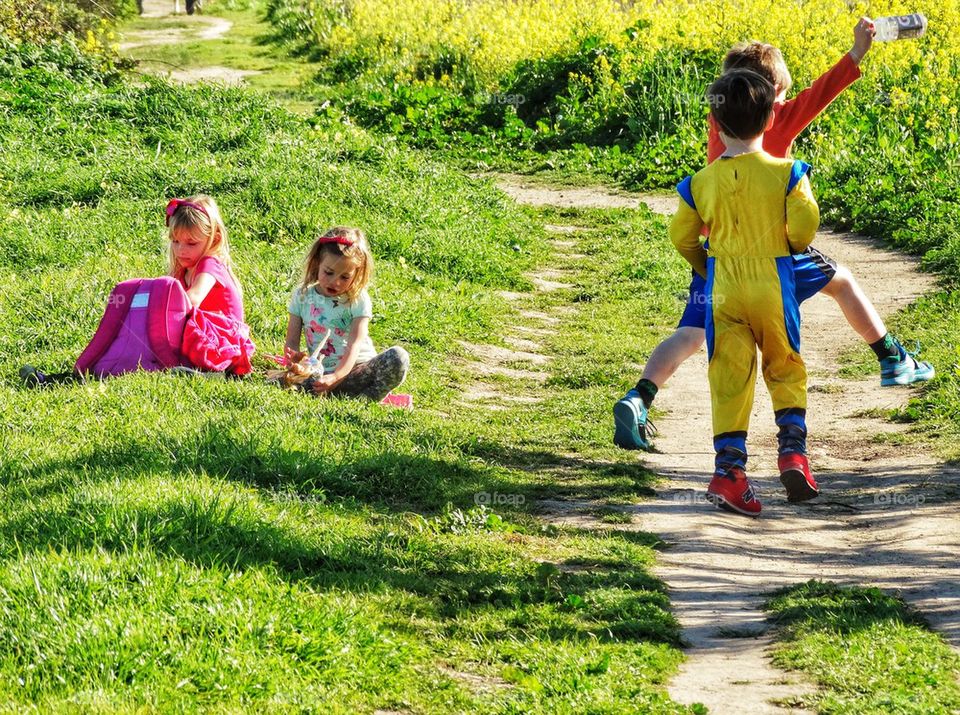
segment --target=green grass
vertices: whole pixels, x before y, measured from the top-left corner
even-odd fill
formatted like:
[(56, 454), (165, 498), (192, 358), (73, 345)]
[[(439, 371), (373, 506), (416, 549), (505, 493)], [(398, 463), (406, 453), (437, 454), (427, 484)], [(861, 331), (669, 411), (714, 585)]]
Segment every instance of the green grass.
[[(441, 65), (442, 50), (419, 48), (426, 57), (411, 51), (418, 39), (387, 53), (379, 47), (332, 48), (335, 56), (353, 52), (353, 61), (322, 62), (311, 91), (324, 100), (323, 115), (365, 126), (431, 152), (445, 163), (473, 171), (507, 171), (529, 173), (555, 184), (604, 183), (645, 190), (669, 187), (704, 164), (706, 149), (706, 106), (688, 99), (701, 96), (716, 73), (725, 46), (695, 52), (667, 44), (641, 63), (629, 44), (619, 47), (588, 36), (556, 55), (521, 61), (497, 78), (499, 94), (526, 98), (519, 105), (479, 103), (476, 83), (465, 65), (454, 62), (452, 86), (429, 85), (429, 71), (396, 74), (396, 66), (415, 56), (428, 69), (430, 57)], [(865, 62), (863, 78), (842, 94), (813, 126), (799, 137), (793, 153), (814, 164), (813, 181), (825, 224), (852, 229), (883, 239), (895, 247), (925, 257), (924, 266), (944, 276), (945, 286), (930, 299), (937, 304), (950, 304), (960, 270), (959, 214), (951, 190), (958, 182), (958, 118), (942, 110), (956, 94), (956, 53), (935, 42), (928, 53), (906, 71), (895, 70), (878, 47)], [(960, 457), (955, 415), (960, 414), (960, 374), (956, 370), (957, 320), (945, 320), (919, 306), (894, 322), (907, 340), (920, 333), (940, 376), (910, 412), (940, 453), (953, 460)], [(305, 5), (297, 0), (269, 0), (277, 19), (276, 42), (322, 58), (325, 40), (312, 35)], [(344, 35), (363, 35), (350, 24), (364, 21), (345, 15)], [(585, 386), (596, 378), (587, 371), (569, 379)], [(635, 44), (648, 42), (641, 28), (627, 31)], [(807, 63), (796, 57), (789, 61), (807, 73)], [(900, 92), (910, 100), (899, 103), (890, 99)], [(848, 375), (865, 374), (862, 367), (849, 370)]]
[(915, 713), (956, 712), (960, 705), (960, 688), (956, 676), (960, 659), (940, 637), (928, 630), (922, 618), (898, 599), (871, 588), (849, 588), (826, 582), (811, 581), (805, 584), (780, 591), (765, 606), (782, 629), (774, 660), (780, 667), (804, 671), (824, 689), (804, 700), (804, 705), (823, 713)]
[[(960, 356), (955, 337), (955, 326), (960, 324), (960, 301), (953, 291), (939, 290), (920, 299), (888, 322), (888, 329), (902, 339), (907, 351), (913, 351), (919, 346), (918, 359), (931, 361), (937, 373), (934, 379), (925, 385), (920, 394), (892, 415), (894, 420), (912, 423), (911, 431), (898, 436), (913, 445), (922, 444), (934, 447), (941, 457), (951, 462), (960, 461)], [(877, 362), (871, 352), (861, 349), (846, 355), (843, 375), (858, 377), (875, 374)]]
[[(527, 271), (553, 260), (540, 213), (522, 211), (492, 187), (355, 128), (299, 118), (252, 91), (82, 82), (46, 67), (0, 80), (0, 136), (5, 160), (0, 267), (0, 394), (0, 708), (23, 711), (245, 710), (371, 712), (378, 708), (418, 712), (684, 712), (661, 688), (682, 657), (664, 586), (649, 572), (658, 538), (636, 531), (583, 532), (541, 526), (530, 514), (537, 498), (637, 500), (649, 492), (652, 476), (609, 444), (609, 404), (622, 389), (624, 366), (656, 341), (655, 327), (626, 333), (631, 341), (602, 350), (607, 378), (592, 377), (589, 390), (503, 378), (506, 390), (541, 396), (543, 401), (492, 412), (458, 403), (470, 379), (459, 340), (500, 343), (505, 326), (522, 320), (500, 290), (528, 291)], [(369, 232), (376, 256), (374, 341), (404, 344), (412, 352), (413, 413), (350, 401), (308, 399), (262, 383), (192, 380), (147, 373), (38, 393), (18, 387), (15, 368), (25, 362), (66, 370), (92, 334), (113, 283), (134, 276), (164, 272), (162, 209), (168, 196), (211, 192), (224, 211), (252, 330), (261, 353), (282, 347), (286, 301), (305, 249), (317, 232), (333, 224), (356, 224)], [(615, 257), (640, 233), (651, 264), (666, 244), (654, 218), (638, 213), (567, 217), (610, 229), (611, 237), (592, 246), (574, 281), (597, 293), (596, 308), (627, 297), (601, 294), (604, 271), (623, 269)], [(560, 327), (549, 375), (586, 361), (585, 346), (565, 336), (575, 330), (594, 340), (605, 333), (596, 312)], [(508, 495), (514, 505), (484, 510), (474, 505), (480, 492)], [(630, 302), (652, 298), (663, 286), (635, 278)], [(546, 309), (572, 304), (572, 294), (528, 299)]]
[[(0, 75), (0, 144), (4, 151), (0, 260), (0, 422), (0, 708), (18, 711), (215, 711), (580, 713), (686, 713), (662, 689), (683, 656), (664, 585), (649, 572), (661, 543), (655, 535), (623, 528), (630, 516), (614, 507), (649, 496), (654, 476), (610, 443), (610, 406), (636, 378), (641, 364), (681, 311), (688, 273), (667, 242), (664, 219), (647, 211), (520, 209), (491, 185), (329, 115), (297, 116), (316, 97), (301, 82), (314, 69), (296, 60), (278, 64), (271, 45), (248, 57), (265, 29), (253, 13), (230, 10), (235, 30), (224, 42), (151, 49), (163, 61), (264, 69), (253, 89), (177, 88), (152, 80), (106, 86), (46, 66)], [(93, 332), (109, 290), (119, 279), (164, 272), (162, 208), (168, 196), (211, 192), (224, 210), (254, 338), (261, 353), (278, 351), (283, 341), (286, 301), (306, 248), (317, 232), (334, 224), (355, 224), (369, 232), (377, 262), (373, 335), (376, 345), (404, 344), (412, 353), (413, 413), (345, 400), (315, 400), (277, 390), (256, 377), (248, 382), (203, 381), (146, 373), (40, 393), (19, 388), (14, 369), (23, 362), (67, 369)], [(546, 379), (483, 377), (493, 387), (540, 400), (491, 410), (462, 401), (473, 378), (463, 342), (502, 344), (514, 325), (538, 326), (521, 309), (546, 311), (559, 319), (554, 333), (534, 338), (554, 360), (534, 369)], [(608, 528), (595, 532), (545, 526), (536, 516), (538, 499), (588, 501)], [(545, 265), (567, 269), (570, 288), (532, 295), (529, 272)], [(578, 226), (573, 249), (554, 245), (543, 224)], [(506, 503), (478, 508), (481, 494), (507, 497)], [(167, 21), (138, 20), (133, 27), (154, 28)]]

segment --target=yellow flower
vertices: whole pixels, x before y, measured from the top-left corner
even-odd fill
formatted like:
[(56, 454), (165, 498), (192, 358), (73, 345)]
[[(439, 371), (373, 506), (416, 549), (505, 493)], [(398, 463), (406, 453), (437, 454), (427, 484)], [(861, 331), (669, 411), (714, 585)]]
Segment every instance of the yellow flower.
[(900, 87), (896, 87), (891, 90), (889, 97), (892, 108), (900, 108), (906, 105), (907, 101), (911, 96)]

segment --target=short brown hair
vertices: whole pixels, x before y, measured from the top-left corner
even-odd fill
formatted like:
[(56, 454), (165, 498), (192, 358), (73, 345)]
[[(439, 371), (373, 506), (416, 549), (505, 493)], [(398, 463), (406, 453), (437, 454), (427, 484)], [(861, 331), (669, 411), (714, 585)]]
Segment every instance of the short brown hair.
[(730, 49), (724, 59), (723, 66), (724, 72), (734, 69), (746, 69), (757, 73), (769, 80), (780, 91), (787, 92), (792, 85), (792, 78), (787, 68), (780, 49), (770, 44), (753, 41), (736, 44)]
[(743, 140), (752, 139), (762, 134), (772, 113), (776, 95), (776, 91), (772, 83), (762, 76), (749, 70), (736, 69), (723, 73), (708, 89), (707, 98), (711, 111), (720, 131), (731, 137)]

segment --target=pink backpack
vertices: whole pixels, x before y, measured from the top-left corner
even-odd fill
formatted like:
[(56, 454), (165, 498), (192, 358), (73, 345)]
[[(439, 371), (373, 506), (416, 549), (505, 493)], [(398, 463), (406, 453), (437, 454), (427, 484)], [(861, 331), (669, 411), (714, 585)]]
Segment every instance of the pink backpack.
[(118, 283), (109, 296), (105, 313), (93, 338), (76, 362), (75, 372), (97, 376), (117, 375), (138, 370), (156, 371), (190, 363), (180, 354), (185, 322), (193, 309), (180, 282), (170, 276), (150, 279), (134, 279)]

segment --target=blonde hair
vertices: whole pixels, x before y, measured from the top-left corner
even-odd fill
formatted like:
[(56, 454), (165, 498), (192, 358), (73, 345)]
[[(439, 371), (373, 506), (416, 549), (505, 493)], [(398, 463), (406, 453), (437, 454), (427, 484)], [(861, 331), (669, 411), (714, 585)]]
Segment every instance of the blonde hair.
[(769, 80), (776, 88), (778, 93), (788, 91), (792, 85), (792, 78), (786, 65), (780, 49), (770, 44), (752, 41), (737, 44), (730, 49), (724, 59), (723, 66), (723, 72), (735, 69), (741, 69), (750, 70)]
[(181, 203), (172, 214), (168, 216), (168, 259), (169, 275), (179, 279), (184, 276), (185, 270), (176, 259), (172, 244), (173, 237), (178, 234), (188, 233), (204, 241), (203, 257), (214, 256), (226, 267), (239, 291), (240, 285), (234, 273), (229, 251), (227, 231), (218, 206), (212, 197), (201, 193), (181, 200), (203, 208), (203, 210)]
[[(300, 288), (304, 292), (316, 284), (319, 268), (324, 256), (329, 255), (350, 260), (357, 268), (353, 280), (344, 294), (348, 301), (353, 301), (370, 282), (373, 271), (373, 259), (366, 236), (361, 229), (346, 227), (333, 227), (317, 238), (309, 250), (304, 265), (303, 275)], [(340, 239), (341, 243), (330, 239)]]

